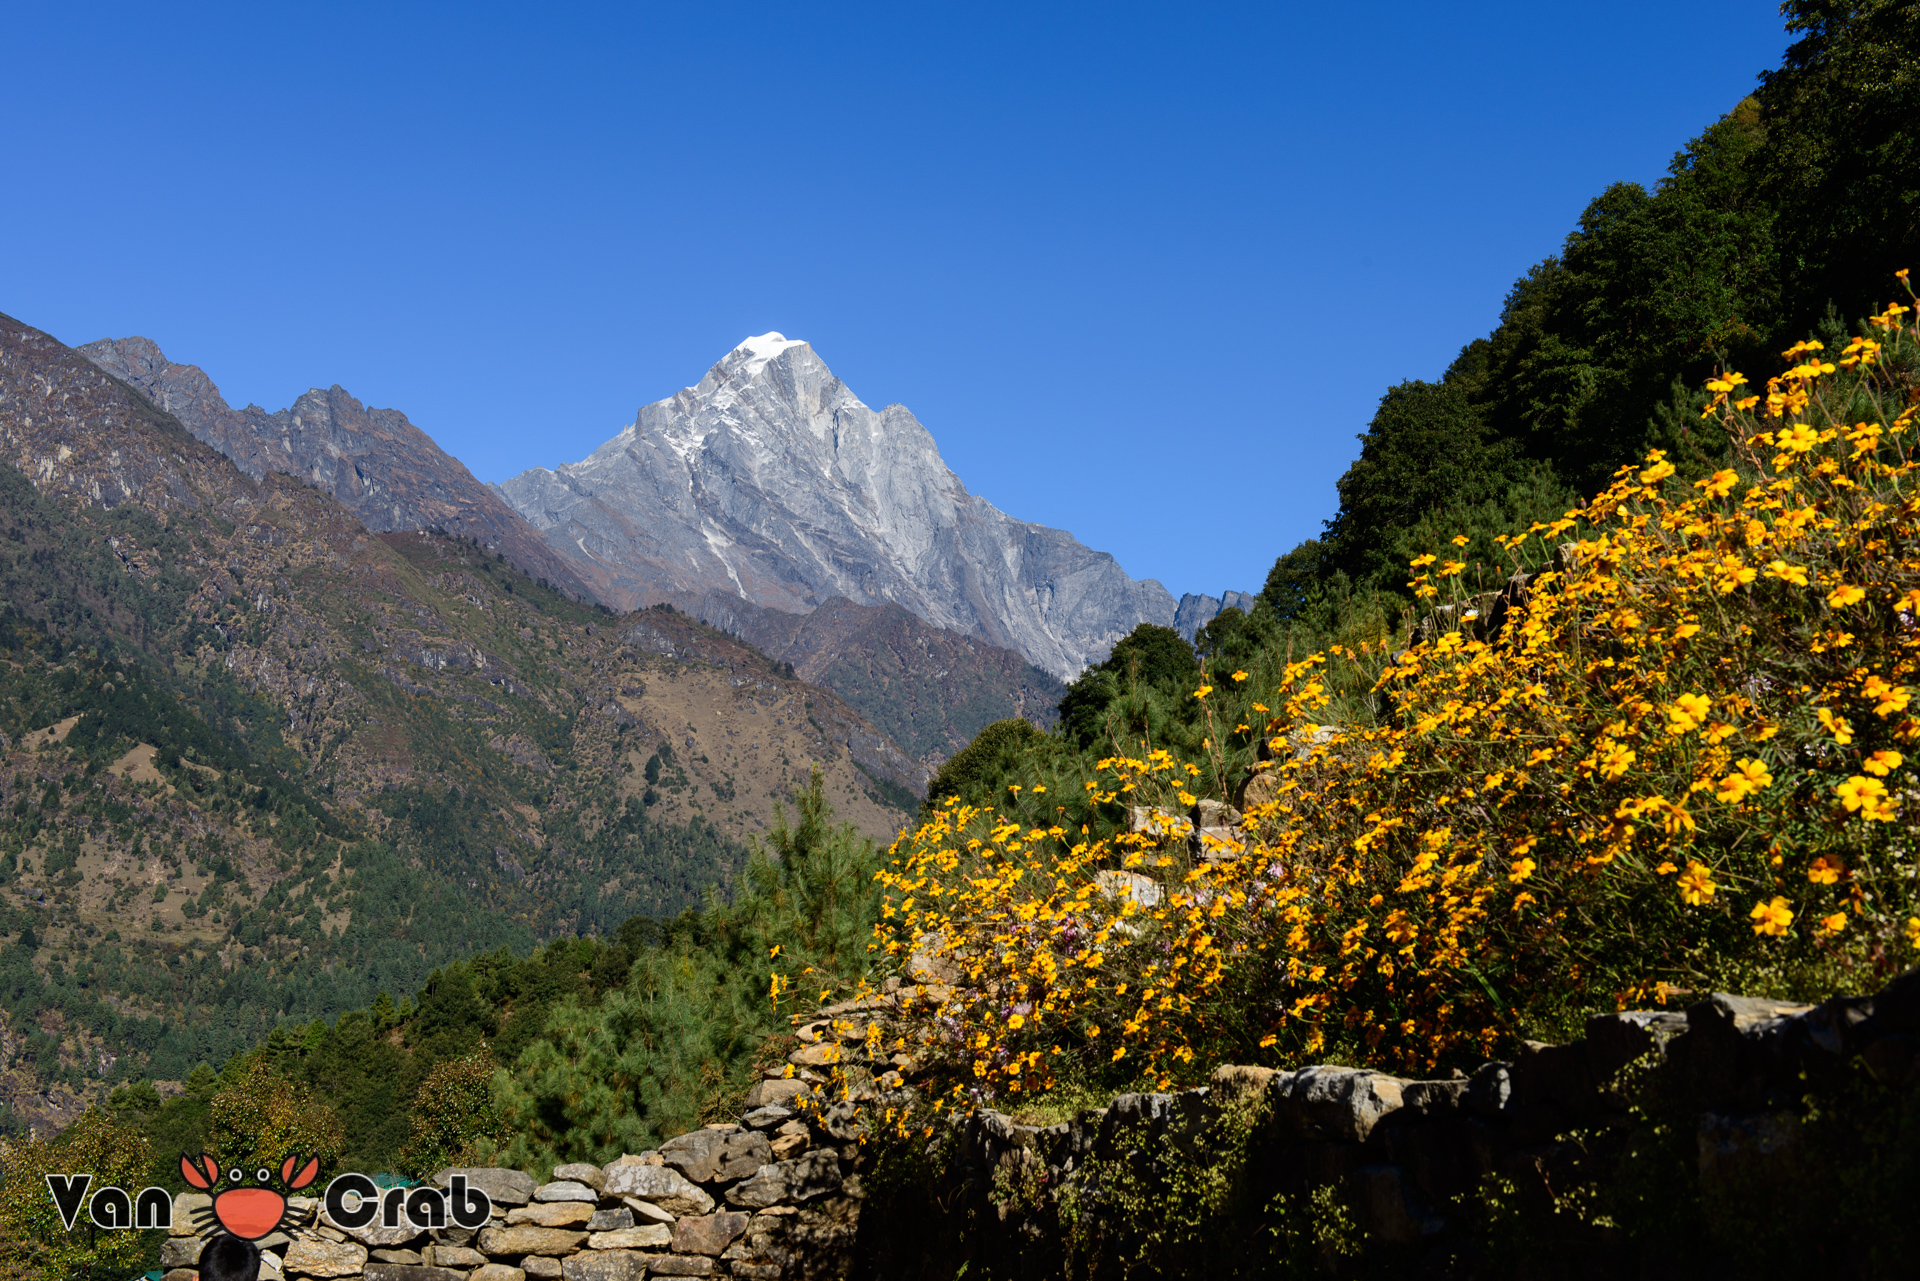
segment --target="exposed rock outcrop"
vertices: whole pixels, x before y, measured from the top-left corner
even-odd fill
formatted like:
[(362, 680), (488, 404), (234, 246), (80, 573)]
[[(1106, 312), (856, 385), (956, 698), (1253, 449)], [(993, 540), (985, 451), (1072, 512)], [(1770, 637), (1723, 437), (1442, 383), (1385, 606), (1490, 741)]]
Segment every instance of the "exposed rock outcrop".
[(838, 595), (859, 604), (897, 603), (924, 620), (1020, 652), (1038, 666), (1068, 680), (1141, 622), (1172, 623), (1176, 602), (1157, 581), (1133, 581), (1110, 555), (1086, 548), (1066, 532), (1014, 519), (970, 492), (943, 461), (932, 437), (903, 405), (870, 410), (803, 343), (768, 334), (748, 339), (712, 368), (698, 384), (640, 410), (636, 422), (580, 463), (525, 472), (499, 487), (508, 500), (615, 607), (630, 608), (681, 593), (726, 592), (758, 605), (802, 613)]

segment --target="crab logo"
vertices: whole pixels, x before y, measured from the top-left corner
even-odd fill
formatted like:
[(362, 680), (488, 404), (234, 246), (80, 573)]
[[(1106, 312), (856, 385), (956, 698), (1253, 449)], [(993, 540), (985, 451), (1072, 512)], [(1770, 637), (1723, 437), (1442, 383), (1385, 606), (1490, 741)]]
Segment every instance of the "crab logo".
[[(229, 1235), (256, 1242), (281, 1228), (287, 1212), (286, 1193), (301, 1190), (315, 1181), (321, 1169), (317, 1158), (309, 1158), (296, 1172), (298, 1157), (287, 1157), (278, 1171), (277, 1187), (273, 1169), (262, 1165), (255, 1171), (250, 1184), (245, 1170), (237, 1165), (225, 1171), (230, 1186), (213, 1197), (211, 1207), (196, 1211), (195, 1229), (203, 1229), (214, 1218)], [(203, 1154), (196, 1158), (181, 1157), (180, 1167), (183, 1178), (190, 1185), (207, 1192), (221, 1181), (222, 1169), (213, 1157)]]

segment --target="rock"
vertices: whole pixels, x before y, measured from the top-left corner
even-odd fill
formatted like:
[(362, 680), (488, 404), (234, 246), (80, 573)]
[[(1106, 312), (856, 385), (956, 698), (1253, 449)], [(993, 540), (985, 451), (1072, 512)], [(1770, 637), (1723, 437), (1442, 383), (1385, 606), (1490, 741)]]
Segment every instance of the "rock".
[(558, 1278), (563, 1276), (564, 1266), (560, 1259), (552, 1257), (530, 1256), (521, 1260), (521, 1267), (529, 1277), (550, 1278)]
[[(257, 1281), (283, 1281), (285, 1276), (279, 1256), (271, 1252), (263, 1251), (260, 1257), (260, 1263)], [(189, 1275), (197, 1276), (197, 1272)]]
[(377, 1262), (370, 1262), (366, 1267), (363, 1275), (366, 1281), (464, 1281), (465, 1274), (459, 1271), (433, 1266)]
[(621, 1250), (574, 1255), (562, 1261), (562, 1275), (565, 1281), (640, 1281), (646, 1273), (649, 1257)]
[(553, 1172), (552, 1179), (578, 1182), (598, 1191), (604, 1188), (605, 1178), (602, 1168), (590, 1164), (575, 1162), (556, 1167)]
[(704, 1216), (685, 1217), (674, 1225), (671, 1234), (672, 1248), (676, 1253), (718, 1256), (733, 1241), (747, 1230), (750, 1216), (743, 1213), (726, 1211)]
[(200, 1281), (198, 1269), (181, 1268), (165, 1272), (162, 1277), (162, 1281)]
[(726, 1195), (730, 1203), (752, 1209), (762, 1208), (781, 1203), (797, 1204), (835, 1189), (841, 1185), (838, 1153), (830, 1149), (823, 1149), (796, 1159), (765, 1165), (753, 1176), (734, 1186)]
[(744, 1281), (778, 1281), (783, 1272), (782, 1265), (776, 1262), (747, 1260), (733, 1261), (730, 1265), (731, 1275)]
[(603, 1173), (610, 1173), (613, 1166), (626, 1165), (659, 1165), (664, 1163), (656, 1150), (648, 1150), (637, 1154), (624, 1154), (606, 1167), (603, 1167)]
[(1094, 882), (1098, 892), (1112, 898), (1129, 900), (1140, 908), (1158, 907), (1165, 895), (1160, 884), (1148, 876), (1135, 872), (1115, 870), (1102, 870), (1095, 875)]
[(506, 1224), (529, 1223), (545, 1227), (568, 1227), (587, 1224), (595, 1217), (596, 1209), (593, 1203), (575, 1200), (531, 1204), (509, 1210), (505, 1217)]
[(422, 1237), (424, 1233), (405, 1222), (393, 1228), (382, 1227), (378, 1215), (366, 1227), (346, 1228), (336, 1222), (323, 1211), (321, 1217), (321, 1223), (368, 1247), (388, 1248), (407, 1245)]
[(650, 1202), (675, 1215), (710, 1213), (715, 1207), (714, 1199), (675, 1169), (664, 1166), (629, 1165), (609, 1167), (607, 1171), (606, 1194), (616, 1197), (631, 1197)]
[(1378, 1120), (1403, 1105), (1401, 1080), (1361, 1069), (1315, 1066), (1275, 1079), (1268, 1088), (1277, 1116), (1305, 1138), (1322, 1141), (1365, 1142)]
[(1244, 811), (1250, 811), (1270, 803), (1277, 797), (1281, 779), (1277, 771), (1267, 767), (1252, 773), (1243, 781), (1236, 796), (1236, 804)]
[(834, 1065), (842, 1061), (847, 1056), (840, 1045), (832, 1041), (823, 1041), (812, 1044), (804, 1045), (787, 1055), (787, 1062), (803, 1067), (822, 1067)]
[(196, 1266), (206, 1242), (206, 1238), (196, 1237), (171, 1237), (162, 1244), (159, 1260), (161, 1269), (188, 1268)]
[(795, 1114), (791, 1109), (774, 1106), (757, 1107), (743, 1116), (743, 1123), (750, 1128), (763, 1130), (772, 1129), (792, 1120)]
[(810, 1087), (803, 1081), (796, 1079), (773, 1079), (759, 1081), (749, 1092), (745, 1105), (748, 1109), (757, 1109), (768, 1106), (783, 1106), (810, 1092)]
[(1169, 839), (1184, 839), (1193, 832), (1193, 824), (1189, 818), (1178, 812), (1158, 807), (1140, 806), (1129, 806), (1130, 834), (1153, 836), (1156, 843), (1163, 843)]
[(456, 1245), (438, 1244), (429, 1248), (426, 1261), (438, 1267), (459, 1268), (470, 1268), (479, 1267), (486, 1264), (485, 1256), (469, 1247)]
[(675, 1137), (662, 1144), (659, 1150), (661, 1156), (668, 1166), (680, 1171), (689, 1180), (696, 1183), (712, 1182), (727, 1137), (710, 1129), (702, 1129)]
[(595, 1203), (599, 1198), (599, 1189), (571, 1180), (558, 1180), (540, 1186), (532, 1195), (535, 1202), (578, 1202)]
[(501, 1168), (450, 1167), (433, 1175), (432, 1184), (444, 1188), (448, 1186), (450, 1177), (455, 1174), (465, 1175), (469, 1186), (485, 1192), (496, 1206), (508, 1207), (527, 1204), (535, 1191), (536, 1181), (524, 1172)]
[(467, 1281), (526, 1281), (526, 1274), (523, 1269), (500, 1263), (487, 1263), (467, 1274)]
[(480, 1231), (477, 1242), (478, 1249), (485, 1255), (499, 1257), (542, 1254), (562, 1254), (577, 1249), (587, 1238), (585, 1231), (540, 1227), (524, 1223), (503, 1227), (490, 1227)]
[(366, 1248), (356, 1243), (336, 1243), (304, 1238), (293, 1241), (283, 1258), (283, 1271), (319, 1278), (348, 1277), (361, 1275), (369, 1257)]
[(1596, 1082), (1605, 1082), (1623, 1067), (1645, 1054), (1663, 1050), (1668, 1041), (1686, 1030), (1687, 1018), (1680, 1013), (1667, 1011), (1627, 1011), (1613, 1014), (1595, 1015), (1587, 1020), (1584, 1040), (1589, 1071)]
[(655, 1204), (638, 1198), (626, 1197), (622, 1201), (637, 1219), (649, 1223), (656, 1223), (670, 1225), (677, 1220), (677, 1216)]
[(213, 1220), (211, 1208), (213, 1198), (206, 1193), (189, 1192), (176, 1195), (173, 1200), (171, 1235), (180, 1237), (193, 1236), (198, 1230), (196, 1224), (212, 1224)]
[(600, 1232), (611, 1231), (634, 1226), (634, 1212), (627, 1208), (599, 1210), (592, 1215), (586, 1226), (589, 1232)]
[(770, 1161), (777, 1162), (789, 1160), (805, 1152), (810, 1144), (809, 1136), (805, 1134), (785, 1134), (776, 1138), (770, 1146)]
[(1411, 1244), (1443, 1230), (1445, 1223), (1411, 1201), (1401, 1170), (1393, 1166), (1372, 1166), (1356, 1170), (1351, 1177), (1364, 1227), (1370, 1236), (1390, 1244), (1400, 1245)]
[(1265, 1091), (1276, 1074), (1275, 1070), (1256, 1066), (1225, 1065), (1215, 1069), (1210, 1076), (1209, 1085), (1215, 1099), (1232, 1099), (1249, 1095), (1259, 1095)]
[(371, 1260), (384, 1263), (418, 1265), (424, 1262), (422, 1255), (417, 1252), (409, 1250), (376, 1249), (370, 1252)]
[(1511, 1099), (1512, 1085), (1509, 1064), (1502, 1062), (1488, 1062), (1482, 1064), (1473, 1074), (1463, 1100), (1464, 1105), (1471, 1114), (1483, 1120), (1495, 1120), (1506, 1110)]
[(659, 1255), (646, 1257), (647, 1271), (649, 1276), (704, 1277), (713, 1275), (715, 1268), (715, 1260), (704, 1256)]
[(728, 1135), (715, 1170), (714, 1180), (718, 1182), (731, 1182), (754, 1175), (761, 1166), (774, 1160), (771, 1144), (763, 1134), (744, 1130)]
[(648, 1224), (594, 1233), (588, 1239), (589, 1248), (596, 1251), (654, 1249), (667, 1247), (673, 1240), (677, 1225), (673, 1228), (659, 1224)]

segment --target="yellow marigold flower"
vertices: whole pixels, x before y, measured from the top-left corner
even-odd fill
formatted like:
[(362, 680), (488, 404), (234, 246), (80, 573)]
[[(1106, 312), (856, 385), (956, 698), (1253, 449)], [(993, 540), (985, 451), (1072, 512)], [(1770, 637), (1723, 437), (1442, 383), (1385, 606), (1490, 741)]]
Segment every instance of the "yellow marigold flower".
[(1244, 671), (1236, 671), (1231, 675), (1231, 679), (1236, 682), (1242, 682), (1248, 679), (1248, 674)]
[(1910, 946), (1920, 950), (1920, 916), (1910, 917), (1905, 927), (1905, 933)]
[(1661, 862), (1655, 869), (1656, 875), (1669, 875), (1678, 870), (1676, 865), (1669, 860)]
[(1465, 547), (1470, 541), (1470, 537), (1464, 534), (1460, 534), (1455, 536), (1450, 540), (1453, 545)]
[(1757, 571), (1745, 564), (1738, 556), (1728, 555), (1715, 565), (1714, 585), (1721, 594), (1729, 594), (1741, 587), (1751, 583), (1757, 578)]
[(1611, 744), (1599, 757), (1599, 768), (1604, 776), (1611, 779), (1621, 777), (1632, 764), (1637, 754), (1635, 750), (1619, 744)]
[(1852, 742), (1852, 732), (1850, 723), (1847, 719), (1835, 716), (1830, 709), (1822, 707), (1817, 710), (1816, 714), (1820, 723), (1834, 738), (1837, 744), (1844, 746)]
[(1204, 685), (1194, 691), (1193, 696), (1197, 699), (1203, 699), (1209, 695), (1214, 688), (1210, 685)]
[(1829, 593), (1827, 602), (1831, 608), (1842, 608), (1864, 599), (1866, 594), (1858, 585), (1842, 584)]
[(1807, 587), (1809, 580), (1807, 570), (1801, 566), (1795, 565), (1780, 559), (1775, 559), (1766, 565), (1766, 572), (1769, 577), (1775, 578), (1794, 586)]
[(1409, 568), (1418, 569), (1433, 563), (1437, 560), (1437, 556), (1430, 553), (1415, 558), (1409, 562)]
[(1712, 900), (1718, 887), (1711, 877), (1709, 869), (1699, 861), (1689, 861), (1685, 870), (1679, 878), (1677, 883), (1682, 900), (1690, 906), (1700, 906)]
[(1821, 918), (1820, 923), (1824, 933), (1838, 933), (1847, 925), (1847, 916), (1843, 910)]
[(1271, 1048), (1278, 1040), (1277, 1034), (1272, 1033), (1268, 1033), (1260, 1040), (1259, 1044), (1260, 1048)]
[(1874, 712), (1883, 718), (1896, 711), (1905, 710), (1910, 700), (1909, 691), (1904, 687), (1892, 685), (1877, 675), (1869, 675), (1863, 683), (1862, 690), (1865, 697), (1875, 701)]
[(1640, 472), (1639, 479), (1644, 484), (1652, 485), (1673, 475), (1676, 470), (1672, 464), (1663, 460)]
[(1450, 560), (1443, 561), (1438, 572), (1444, 577), (1453, 576), (1462, 572), (1466, 566), (1465, 562)]
[(1528, 905), (1536, 901), (1535, 897), (1531, 892), (1523, 891), (1515, 896), (1511, 911), (1518, 912)]
[(1779, 448), (1796, 453), (1806, 453), (1819, 443), (1819, 433), (1805, 424), (1795, 424), (1789, 431), (1776, 434), (1776, 443)]
[(1837, 883), (1844, 869), (1838, 862), (1823, 855), (1815, 859), (1808, 871), (1808, 878), (1813, 884), (1826, 885)]
[(1529, 878), (1537, 866), (1536, 861), (1529, 857), (1523, 857), (1514, 861), (1507, 877), (1511, 883), (1519, 883)]
[(1712, 699), (1702, 694), (1690, 693), (1678, 696), (1668, 711), (1669, 722), (1668, 727), (1669, 733), (1676, 735), (1684, 734), (1697, 729), (1704, 723), (1712, 705)]
[(1863, 762), (1862, 767), (1869, 773), (1882, 777), (1888, 775), (1892, 770), (1900, 768), (1904, 762), (1904, 757), (1900, 752), (1892, 750), (1878, 750), (1873, 753)]
[(1723, 497), (1729, 493), (1738, 482), (1738, 475), (1731, 469), (1722, 469), (1703, 481), (1696, 482), (1696, 487), (1704, 490), (1707, 496), (1715, 498)]
[(1770, 902), (1756, 904), (1750, 913), (1756, 934), (1783, 936), (1789, 932), (1794, 916), (1784, 897), (1775, 896)]
[(1739, 762), (1736, 770), (1719, 781), (1716, 797), (1723, 802), (1738, 804), (1752, 793), (1763, 789), (1773, 783), (1773, 777), (1763, 762), (1755, 758)]
[(1026, 1020), (1024, 1015), (1017, 1013), (1010, 1015), (1007, 1021), (1007, 1025), (1010, 1030), (1018, 1030), (1023, 1027)]
[(1895, 812), (1889, 801), (1885, 785), (1875, 779), (1857, 775), (1836, 786), (1835, 791), (1849, 812), (1859, 812), (1862, 818), (1875, 821), (1890, 821)]

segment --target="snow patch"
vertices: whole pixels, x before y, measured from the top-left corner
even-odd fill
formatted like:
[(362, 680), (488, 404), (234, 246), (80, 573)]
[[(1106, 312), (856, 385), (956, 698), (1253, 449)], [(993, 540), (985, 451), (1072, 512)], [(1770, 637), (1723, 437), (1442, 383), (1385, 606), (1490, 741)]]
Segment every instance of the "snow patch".
[(739, 370), (747, 377), (752, 378), (770, 361), (789, 348), (805, 345), (804, 340), (789, 340), (776, 331), (761, 335), (748, 337), (729, 354), (729, 359), (745, 352), (745, 358)]

